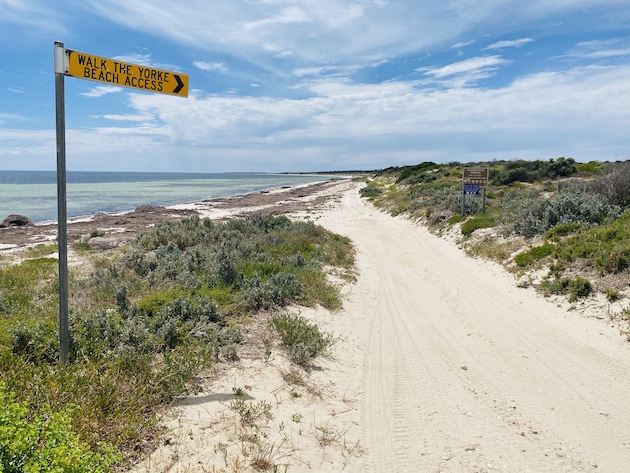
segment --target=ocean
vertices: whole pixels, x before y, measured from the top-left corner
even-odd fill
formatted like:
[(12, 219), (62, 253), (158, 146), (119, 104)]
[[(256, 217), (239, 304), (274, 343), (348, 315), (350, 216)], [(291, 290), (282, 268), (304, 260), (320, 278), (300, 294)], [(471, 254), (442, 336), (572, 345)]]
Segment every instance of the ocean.
[[(164, 173), (142, 172), (90, 172), (68, 171), (66, 181), (66, 197), (68, 219), (102, 212), (106, 213), (132, 210), (141, 205), (170, 205), (197, 201), (212, 198), (239, 195), (268, 189), (327, 180), (331, 177), (319, 175), (291, 174), (241, 173)], [(55, 171), (0, 171), (0, 221), (10, 214), (24, 215), (37, 222), (57, 221), (57, 175)]]

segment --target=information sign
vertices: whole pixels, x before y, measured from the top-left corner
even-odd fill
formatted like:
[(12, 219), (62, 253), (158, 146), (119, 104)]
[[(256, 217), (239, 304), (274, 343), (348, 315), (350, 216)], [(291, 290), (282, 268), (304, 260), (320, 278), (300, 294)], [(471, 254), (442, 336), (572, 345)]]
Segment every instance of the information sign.
[(65, 52), (67, 61), (65, 75), (114, 85), (134, 88), (152, 92), (174, 95), (182, 97), (188, 97), (188, 85), (189, 79), (188, 75), (120, 61), (66, 49)]
[(463, 185), (477, 185), (483, 187), (487, 187), (488, 184), (489, 172), (488, 168), (464, 168), (463, 173)]

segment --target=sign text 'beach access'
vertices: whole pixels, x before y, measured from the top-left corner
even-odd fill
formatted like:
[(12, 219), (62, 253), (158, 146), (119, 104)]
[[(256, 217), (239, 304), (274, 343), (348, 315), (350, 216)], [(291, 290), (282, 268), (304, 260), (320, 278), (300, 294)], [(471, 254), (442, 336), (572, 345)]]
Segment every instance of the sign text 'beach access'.
[(66, 75), (105, 83), (113, 85), (128, 87), (159, 93), (174, 95), (184, 97), (188, 97), (188, 75), (176, 72), (163, 70), (141, 65), (133, 64), (66, 49)]

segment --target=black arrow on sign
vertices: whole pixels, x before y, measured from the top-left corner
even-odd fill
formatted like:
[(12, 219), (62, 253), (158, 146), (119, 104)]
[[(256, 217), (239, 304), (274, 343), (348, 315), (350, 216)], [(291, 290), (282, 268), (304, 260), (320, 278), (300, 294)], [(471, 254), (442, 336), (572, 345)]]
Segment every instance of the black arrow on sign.
[(182, 81), (178, 75), (174, 75), (175, 80), (176, 80), (178, 85), (177, 86), (173, 91), (173, 93), (177, 94), (178, 93), (181, 91), (185, 84)]

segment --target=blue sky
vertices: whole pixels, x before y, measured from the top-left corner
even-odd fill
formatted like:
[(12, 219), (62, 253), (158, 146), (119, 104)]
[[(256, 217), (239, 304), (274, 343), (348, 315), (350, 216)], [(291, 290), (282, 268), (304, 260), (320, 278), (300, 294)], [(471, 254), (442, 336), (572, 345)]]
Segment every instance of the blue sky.
[(229, 171), (302, 171), (372, 169), (430, 161), (440, 162), (503, 159), (546, 159), (565, 156), (581, 161), (627, 160), (630, 155), (630, 0), (186, 0), (179, 2), (153, 0), (0, 0), (0, 169), (49, 170), (56, 169), (53, 44), (57, 39), (68, 49), (189, 74), (189, 98), (143, 92), (66, 76), (67, 170), (224, 172)]

